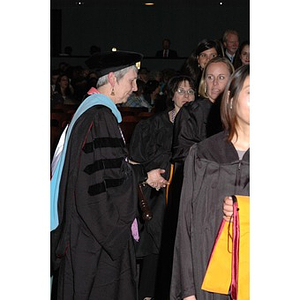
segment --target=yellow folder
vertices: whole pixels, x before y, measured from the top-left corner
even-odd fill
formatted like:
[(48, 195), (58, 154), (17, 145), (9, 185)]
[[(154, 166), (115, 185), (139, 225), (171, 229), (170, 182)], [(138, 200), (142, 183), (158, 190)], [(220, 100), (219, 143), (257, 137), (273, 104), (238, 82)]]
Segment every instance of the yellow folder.
[[(222, 221), (215, 243), (201, 288), (202, 289), (211, 292), (223, 294), (231, 294), (234, 300), (249, 300), (250, 296), (249, 283), (249, 261), (250, 257), (249, 250), (249, 212), (250, 196), (233, 196), (237, 201), (237, 210), (236, 208), (237, 218), (233, 218), (233, 222)], [(232, 267), (236, 262), (238, 266), (236, 278), (232, 278), (235, 272), (232, 272)], [(234, 234), (238, 236), (237, 245), (233, 245)], [(233, 254), (233, 249), (237, 249), (236, 256), (237, 260), (232, 258)], [(233, 290), (233, 282), (237, 289), (235, 293), (232, 294)]]

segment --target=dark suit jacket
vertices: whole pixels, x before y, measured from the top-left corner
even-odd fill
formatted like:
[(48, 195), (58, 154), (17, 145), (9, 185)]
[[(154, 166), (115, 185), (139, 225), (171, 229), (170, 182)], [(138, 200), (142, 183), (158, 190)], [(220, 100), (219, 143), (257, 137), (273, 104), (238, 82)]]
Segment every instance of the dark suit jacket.
[[(237, 52), (235, 55), (232, 63), (235, 68), (235, 69), (241, 65), (240, 62), (239, 56)], [(225, 56), (231, 63), (230, 59), (226, 54), (225, 52)]]
[(157, 51), (155, 56), (161, 58), (177, 58), (178, 56), (176, 51), (174, 50), (169, 49), (168, 57), (163, 57), (163, 51), (165, 50), (161, 50)]

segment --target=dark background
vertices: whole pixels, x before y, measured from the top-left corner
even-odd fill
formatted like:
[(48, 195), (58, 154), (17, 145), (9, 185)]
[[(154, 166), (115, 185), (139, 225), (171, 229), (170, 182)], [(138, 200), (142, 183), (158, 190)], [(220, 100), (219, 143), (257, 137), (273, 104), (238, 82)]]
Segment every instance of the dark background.
[(144, 1), (138, 0), (82, 0), (81, 4), (75, 0), (51, 0), (51, 47), (52, 67), (56, 66), (62, 60), (66, 61), (66, 57), (58, 57), (60, 53), (63, 53), (66, 46), (71, 46), (73, 58), (68, 61), (72, 64), (82, 64), (84, 61), (83, 57), (89, 56), (90, 45), (96, 45), (103, 51), (110, 51), (113, 46), (119, 50), (136, 51), (144, 54), (147, 59), (154, 56), (157, 50), (161, 49), (162, 39), (168, 37), (171, 41), (171, 48), (177, 51), (179, 57), (187, 57), (196, 46), (199, 41), (204, 38), (221, 39), (224, 31), (229, 28), (236, 29), (240, 35), (240, 42), (249, 39), (249, 0), (226, 0), (222, 1), (210, 0), (156, 0), (154, 6), (145, 6)]

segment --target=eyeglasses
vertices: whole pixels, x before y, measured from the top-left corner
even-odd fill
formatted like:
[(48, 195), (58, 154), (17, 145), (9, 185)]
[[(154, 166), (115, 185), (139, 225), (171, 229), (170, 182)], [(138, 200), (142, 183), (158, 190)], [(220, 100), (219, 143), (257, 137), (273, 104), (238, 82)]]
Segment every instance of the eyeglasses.
[(183, 95), (187, 94), (188, 96), (190, 95), (194, 95), (195, 93), (196, 92), (192, 89), (187, 90), (187, 91), (181, 88), (179, 88), (175, 91), (177, 91), (179, 95)]

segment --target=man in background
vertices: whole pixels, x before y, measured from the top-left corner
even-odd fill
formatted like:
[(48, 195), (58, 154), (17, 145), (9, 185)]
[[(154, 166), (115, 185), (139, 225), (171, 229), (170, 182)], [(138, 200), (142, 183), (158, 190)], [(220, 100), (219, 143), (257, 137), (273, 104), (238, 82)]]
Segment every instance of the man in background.
[(178, 56), (176, 51), (170, 49), (170, 44), (171, 44), (170, 40), (171, 39), (165, 38), (162, 43), (162, 45), (163, 49), (158, 51), (157, 51), (155, 56), (158, 58), (177, 58)]
[(223, 43), (225, 52), (225, 56), (229, 59), (232, 64), (234, 65), (237, 58), (237, 56), (236, 54), (239, 47), (239, 36), (237, 31), (235, 30), (229, 29), (225, 31), (223, 35)]

